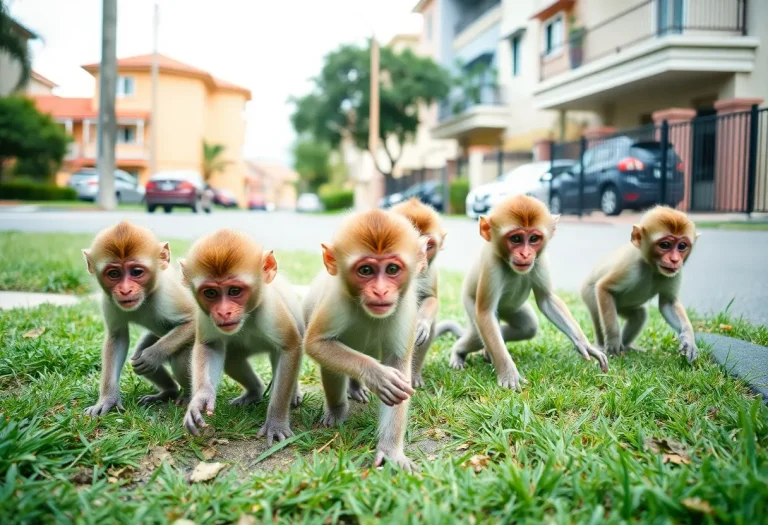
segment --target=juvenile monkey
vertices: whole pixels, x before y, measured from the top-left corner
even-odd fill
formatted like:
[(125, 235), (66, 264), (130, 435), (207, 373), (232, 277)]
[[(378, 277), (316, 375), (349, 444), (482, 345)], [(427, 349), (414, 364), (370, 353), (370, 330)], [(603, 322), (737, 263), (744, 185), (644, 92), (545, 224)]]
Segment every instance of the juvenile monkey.
[(343, 422), (348, 416), (347, 386), (349, 377), (373, 391), (382, 401), (379, 424), (379, 438), (374, 465), (379, 466), (386, 460), (410, 471), (413, 465), (404, 453), (403, 443), (406, 426), (409, 396), (414, 392), (410, 385), (411, 357), (415, 339), (418, 309), (416, 280), (419, 272), (426, 268), (426, 239), (422, 239), (406, 218), (379, 209), (349, 216), (340, 227), (332, 244), (322, 246), (324, 263), (327, 273), (322, 273), (315, 278), (305, 299), (303, 307), (307, 328), (304, 342), (306, 353), (320, 364), (326, 404), (321, 423), (330, 426)]
[[(160, 393), (142, 397), (138, 403), (144, 405), (168, 399), (176, 399), (179, 395), (179, 384), (184, 390), (184, 397), (179, 399), (179, 404), (184, 403), (190, 391), (188, 364), (194, 336), (194, 301), (169, 265), (171, 256), (169, 245), (158, 241), (152, 232), (145, 228), (124, 221), (100, 232), (93, 241), (91, 247), (83, 251), (89, 273), (95, 276), (103, 292), (101, 307), (106, 329), (106, 336), (102, 351), (102, 374), (99, 401), (84, 412), (91, 416), (105, 415), (114, 407), (122, 408), (119, 383), (129, 344), (129, 324), (137, 324), (147, 330), (136, 346), (132, 361), (135, 371), (156, 385)], [(173, 378), (163, 366), (170, 362)]]
[(230, 402), (234, 405), (243, 406), (260, 401), (265, 393), (265, 386), (248, 361), (248, 357), (256, 353), (269, 353), (273, 375), (273, 385), (266, 421), (258, 433), (258, 437), (267, 436), (268, 445), (292, 436), (289, 418), (289, 406), (298, 406), (303, 398), (298, 384), (304, 328), (298, 296), (289, 282), (277, 274), (277, 262), (272, 251), (264, 252), (261, 246), (244, 234), (224, 228), (194, 243), (185, 259), (180, 260), (184, 282), (191, 290), (198, 305), (195, 342), (192, 354), (192, 374), (193, 394), (185, 418), (185, 426), (190, 433), (198, 436), (198, 428), (207, 426), (202, 414), (212, 415), (222, 370), (245, 388), (245, 392)]
[[(617, 250), (594, 269), (582, 286), (581, 295), (589, 310), (593, 321), (597, 344), (611, 355), (627, 350), (645, 351), (631, 345), (641, 331), (647, 319), (646, 303), (657, 295), (661, 314), (669, 325), (679, 335), (680, 351), (691, 363), (698, 355), (693, 329), (683, 306), (678, 298), (682, 280), (682, 268), (699, 236), (692, 221), (683, 213), (665, 206), (657, 206), (644, 214), (639, 225), (633, 225), (631, 241)], [(625, 319), (623, 330), (619, 331), (618, 316)]]
[(479, 223), (481, 236), (487, 241), (474, 265), (465, 278), (463, 289), (463, 301), (471, 323), (452, 349), (450, 364), (454, 369), (464, 369), (466, 356), (484, 346), (496, 369), (499, 386), (520, 390), (525, 379), (521, 377), (504, 343), (530, 339), (536, 335), (538, 328), (537, 316), (527, 300), (532, 289), (539, 309), (552, 323), (570, 339), (584, 359), (596, 358), (602, 370), (607, 372), (607, 360), (605, 355), (590, 344), (565, 304), (554, 292), (544, 249), (554, 234), (558, 216), (552, 216), (544, 204), (532, 197), (517, 195), (502, 201), (492, 209), (489, 217), (481, 216)]
[(434, 263), (438, 252), (442, 249), (446, 235), (443, 230), (439, 214), (431, 207), (421, 203), (416, 197), (392, 207), (391, 212), (405, 216), (414, 226), (422, 236), (427, 238), (427, 268), (417, 276), (417, 295), (419, 307), (416, 337), (412, 368), (412, 384), (415, 388), (424, 386), (422, 375), (422, 368), (427, 353), (436, 335), (435, 328), (435, 321), (439, 307), (438, 294), (438, 268)]

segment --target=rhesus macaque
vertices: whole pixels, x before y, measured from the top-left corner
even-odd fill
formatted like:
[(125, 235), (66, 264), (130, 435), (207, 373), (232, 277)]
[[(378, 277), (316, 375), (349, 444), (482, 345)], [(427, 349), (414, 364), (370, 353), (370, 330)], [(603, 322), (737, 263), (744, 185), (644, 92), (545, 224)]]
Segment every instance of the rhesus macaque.
[[(95, 276), (104, 293), (101, 302), (106, 332), (102, 353), (102, 374), (99, 401), (84, 412), (92, 416), (104, 415), (115, 407), (122, 409), (119, 381), (129, 347), (129, 324), (137, 324), (147, 330), (136, 346), (132, 361), (135, 371), (155, 384), (160, 392), (142, 397), (138, 403), (143, 405), (165, 400), (178, 398), (178, 404), (184, 403), (190, 394), (189, 358), (194, 337), (194, 301), (169, 264), (171, 256), (169, 245), (158, 241), (152, 231), (124, 221), (104, 230), (95, 237), (90, 248), (83, 251), (89, 273)], [(169, 362), (173, 373), (173, 378), (163, 366)], [(179, 384), (184, 390), (184, 397), (179, 398)]]
[(417, 294), (419, 306), (417, 328), (412, 368), (412, 384), (415, 388), (424, 386), (422, 375), (422, 368), (427, 353), (435, 337), (435, 321), (439, 307), (438, 294), (438, 268), (434, 263), (438, 252), (442, 249), (446, 235), (443, 230), (439, 214), (431, 207), (421, 203), (416, 197), (390, 208), (392, 212), (403, 215), (410, 221), (423, 237), (427, 237), (427, 268), (417, 276)]
[(190, 288), (199, 307), (196, 317), (196, 333), (192, 356), (192, 397), (184, 421), (187, 431), (198, 436), (198, 428), (206, 426), (202, 412), (212, 416), (222, 370), (245, 388), (245, 393), (231, 401), (232, 405), (243, 406), (260, 401), (265, 393), (265, 386), (248, 361), (248, 357), (256, 353), (269, 353), (273, 375), (273, 383), (266, 421), (258, 433), (259, 438), (266, 435), (268, 445), (292, 436), (288, 409), (301, 403), (302, 395), (298, 385), (304, 328), (299, 297), (289, 282), (277, 274), (277, 262), (272, 251), (264, 252), (261, 246), (246, 235), (225, 228), (203, 238), (194, 243), (185, 259), (180, 260), (184, 282)]
[(595, 357), (603, 371), (607, 371), (607, 360), (605, 355), (590, 344), (565, 304), (554, 292), (545, 251), (546, 245), (554, 234), (558, 216), (552, 216), (544, 204), (531, 197), (518, 194), (495, 205), (488, 217), (480, 216), (480, 235), (487, 241), (474, 265), (465, 278), (463, 289), (463, 301), (471, 323), (452, 348), (450, 364), (454, 369), (464, 369), (467, 355), (484, 347), (496, 369), (499, 386), (521, 390), (521, 383), (526, 381), (519, 373), (504, 343), (531, 339), (537, 334), (538, 322), (535, 312), (527, 300), (532, 289), (537, 304), (542, 313), (573, 342), (577, 350), (586, 360)]
[[(583, 285), (581, 295), (588, 307), (593, 321), (597, 344), (609, 354), (614, 355), (627, 350), (645, 351), (631, 345), (641, 331), (647, 319), (646, 303), (658, 294), (659, 311), (666, 321), (678, 335), (680, 343), (680, 351), (691, 363), (698, 355), (693, 329), (683, 306), (678, 298), (682, 280), (682, 268), (699, 236), (692, 221), (683, 213), (665, 206), (657, 206), (644, 214), (639, 225), (633, 226), (631, 241), (617, 250), (594, 269)], [(620, 333), (618, 316), (626, 320)]]
[(305, 352), (320, 364), (326, 404), (321, 423), (327, 426), (339, 424), (347, 418), (349, 407), (347, 397), (348, 376), (355, 381), (351, 386), (365, 386), (381, 399), (378, 445), (374, 465), (379, 467), (386, 460), (407, 470), (412, 470), (412, 463), (405, 455), (403, 446), (409, 398), (414, 392), (411, 386), (411, 360), (418, 318), (417, 275), (426, 268), (427, 239), (422, 239), (417, 231), (405, 217), (379, 210), (350, 215), (341, 225), (332, 244), (322, 246), (324, 263), (327, 273), (322, 273), (315, 278), (305, 299), (303, 307), (307, 330), (304, 341)]

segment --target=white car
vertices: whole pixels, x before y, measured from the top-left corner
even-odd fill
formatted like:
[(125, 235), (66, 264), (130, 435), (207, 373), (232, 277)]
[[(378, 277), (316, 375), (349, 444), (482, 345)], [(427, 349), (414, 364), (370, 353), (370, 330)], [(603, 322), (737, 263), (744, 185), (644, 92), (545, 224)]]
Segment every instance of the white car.
[[(485, 214), (498, 202), (509, 196), (520, 194), (532, 194), (540, 188), (542, 179), (549, 175), (553, 165), (552, 161), (540, 161), (522, 165), (503, 175), (495, 182), (482, 185), (470, 191), (466, 199), (466, 215), (471, 218), (476, 219), (481, 215)], [(554, 161), (554, 170), (564, 170), (573, 165), (575, 161), (562, 159)]]
[(322, 203), (319, 198), (316, 194), (308, 193), (303, 194), (299, 195), (296, 205), (296, 212), (319, 212), (323, 211), (323, 207)]

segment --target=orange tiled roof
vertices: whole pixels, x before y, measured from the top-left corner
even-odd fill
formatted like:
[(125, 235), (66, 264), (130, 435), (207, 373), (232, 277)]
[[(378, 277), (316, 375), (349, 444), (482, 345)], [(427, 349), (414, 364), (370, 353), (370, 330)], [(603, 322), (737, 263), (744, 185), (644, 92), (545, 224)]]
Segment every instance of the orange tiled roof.
[[(76, 120), (81, 120), (87, 118), (97, 118), (97, 110), (92, 107), (92, 98), (86, 98), (60, 97), (53, 95), (38, 95), (32, 97), (39, 111), (49, 114), (55, 118), (70, 118)], [(151, 114), (147, 111), (125, 110), (117, 110), (117, 118), (132, 118), (147, 119)]]
[[(164, 55), (158, 53), (158, 67), (160, 71), (196, 76), (201, 78), (211, 86), (218, 89), (241, 92), (246, 95), (246, 99), (250, 101), (251, 95), (250, 89), (216, 78), (206, 71), (184, 63)], [(118, 59), (117, 64), (118, 70), (125, 71), (142, 71), (151, 69), (153, 54), (146, 54)], [(96, 73), (100, 67), (100, 63), (92, 63), (81, 66), (87, 71), (92, 74)]]

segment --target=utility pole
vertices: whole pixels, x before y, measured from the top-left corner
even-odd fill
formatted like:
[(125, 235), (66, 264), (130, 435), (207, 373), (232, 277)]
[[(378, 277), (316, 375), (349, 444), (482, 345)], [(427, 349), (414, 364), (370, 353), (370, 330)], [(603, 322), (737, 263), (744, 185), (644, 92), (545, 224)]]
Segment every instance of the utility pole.
[(100, 68), (100, 84), (97, 139), (97, 164), (99, 175), (99, 188), (98, 201), (101, 207), (107, 210), (114, 210), (116, 205), (114, 175), (115, 169), (115, 146), (117, 129), (115, 107), (117, 72), (116, 45), (117, 13), (117, 5), (116, 0), (103, 0), (102, 33), (102, 50)]
[(150, 133), (150, 160), (149, 164), (150, 170), (150, 176), (154, 175), (157, 171), (157, 140), (158, 132), (157, 128), (158, 124), (158, 74), (159, 66), (158, 43), (159, 21), (159, 7), (156, 1), (154, 5), (153, 22), (153, 49), (151, 73), (151, 110)]
[(375, 184), (380, 180), (376, 173), (376, 162), (380, 133), (380, 112), (379, 89), (379, 74), (380, 70), (379, 55), (379, 48), (374, 31), (371, 38), (371, 50), (370, 65), (371, 73), (369, 119), (369, 149), (373, 159), (373, 171), (369, 179), (367, 191), (367, 200), (371, 201), (371, 192)]

